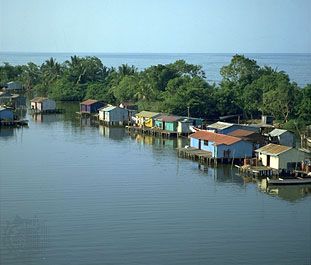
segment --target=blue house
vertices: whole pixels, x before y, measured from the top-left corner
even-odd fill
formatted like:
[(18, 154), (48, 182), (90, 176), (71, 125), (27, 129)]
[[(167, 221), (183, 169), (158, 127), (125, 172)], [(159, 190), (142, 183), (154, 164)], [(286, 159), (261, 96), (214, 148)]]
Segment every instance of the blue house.
[(218, 122), (212, 124), (207, 126), (206, 129), (214, 131), (215, 133), (228, 134), (232, 132), (241, 129), (239, 130), (244, 130), (253, 131), (259, 133), (260, 129), (259, 127), (252, 126), (250, 125), (238, 124), (223, 122), (218, 121)]
[(198, 149), (211, 152), (213, 158), (239, 158), (252, 157), (253, 149), (253, 145), (251, 142), (245, 141), (239, 138), (222, 134), (219, 134), (203, 130), (202, 130), (190, 135), (190, 146)]
[(89, 99), (80, 103), (80, 112), (82, 113), (86, 113), (90, 114), (93, 113), (97, 113), (98, 110), (104, 106), (104, 103), (96, 100)]
[(0, 122), (1, 120), (10, 121), (14, 119), (14, 115), (12, 109), (3, 107), (0, 107)]

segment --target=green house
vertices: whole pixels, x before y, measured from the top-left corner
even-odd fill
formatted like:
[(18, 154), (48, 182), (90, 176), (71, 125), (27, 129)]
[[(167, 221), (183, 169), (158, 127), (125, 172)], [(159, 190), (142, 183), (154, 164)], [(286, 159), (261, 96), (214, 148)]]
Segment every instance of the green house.
[(179, 116), (169, 115), (161, 115), (155, 119), (155, 126), (160, 129), (163, 130), (168, 131), (175, 132), (177, 131), (178, 121), (183, 118)]

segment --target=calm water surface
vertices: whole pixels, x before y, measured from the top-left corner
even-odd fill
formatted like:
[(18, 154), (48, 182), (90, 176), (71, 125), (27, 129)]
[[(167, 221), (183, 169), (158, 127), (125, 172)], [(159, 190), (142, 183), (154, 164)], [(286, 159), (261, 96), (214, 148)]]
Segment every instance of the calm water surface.
[(227, 167), (200, 169), (197, 163), (177, 158), (175, 148), (184, 144), (182, 140), (165, 140), (139, 136), (129, 136), (124, 129), (90, 126), (87, 120), (80, 121), (74, 114), (78, 105), (69, 104), (65, 115), (38, 116), (36, 120), (27, 116), (30, 121), (29, 128), (0, 131), (0, 224), (1, 232), (0, 265), (33, 264), (65, 265), (72, 264), (215, 264), (311, 264), (311, 187), (285, 187), (278, 189), (267, 190), (255, 183), (250, 183), (236, 175), (235, 170)]

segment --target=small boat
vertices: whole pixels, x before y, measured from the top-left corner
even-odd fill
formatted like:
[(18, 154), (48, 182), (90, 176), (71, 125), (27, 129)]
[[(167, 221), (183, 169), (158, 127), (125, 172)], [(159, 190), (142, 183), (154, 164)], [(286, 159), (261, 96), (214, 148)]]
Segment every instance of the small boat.
[(301, 177), (294, 178), (286, 178), (270, 179), (268, 176), (267, 179), (267, 184), (270, 185), (298, 185), (307, 184), (311, 184), (311, 178), (307, 177), (308, 178), (299, 178)]

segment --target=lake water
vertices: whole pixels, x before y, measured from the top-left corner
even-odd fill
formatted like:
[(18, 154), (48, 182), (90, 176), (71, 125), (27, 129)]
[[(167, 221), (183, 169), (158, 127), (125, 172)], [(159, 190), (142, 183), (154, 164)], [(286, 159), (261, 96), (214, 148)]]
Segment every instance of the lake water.
[(175, 148), (184, 145), (186, 140), (164, 140), (157, 138), (129, 135), (124, 128), (111, 128), (90, 125), (89, 120), (81, 120), (74, 114), (78, 109), (78, 103), (61, 105), (68, 111), (63, 115), (46, 115), (35, 118), (28, 116), (29, 128), (0, 130), (0, 226), (1, 232), (0, 265), (29, 264), (33, 265), (46, 264), (50, 265), (121, 264), (234, 264), (308, 265), (311, 260), (311, 187), (286, 187), (268, 190), (237, 175), (235, 169), (227, 166), (202, 170), (197, 163), (177, 157)]
[[(162, 54), (143, 53), (139, 54), (115, 53), (78, 53), (79, 56), (96, 56), (101, 59), (104, 65), (109, 66), (117, 67), (122, 64), (127, 64), (136, 66), (140, 70), (152, 65), (163, 64), (168, 64), (180, 59), (184, 59), (189, 63), (201, 65), (205, 72), (208, 81), (218, 83), (221, 79), (219, 71), (222, 66), (229, 64), (231, 59), (234, 54), (227, 54), (223, 53), (219, 54), (210, 53), (174, 54), (170, 53)], [(244, 55), (250, 58), (256, 60), (258, 64), (262, 66), (266, 65), (276, 69), (285, 71), (291, 79), (303, 87), (308, 83), (311, 83), (311, 54), (246, 54)], [(0, 65), (4, 62), (8, 62), (14, 65), (21, 64), (25, 64), (29, 62), (33, 62), (37, 64), (41, 64), (46, 60), (53, 56), (58, 62), (63, 62), (69, 59), (74, 54), (68, 53), (8, 53), (0, 52)]]

